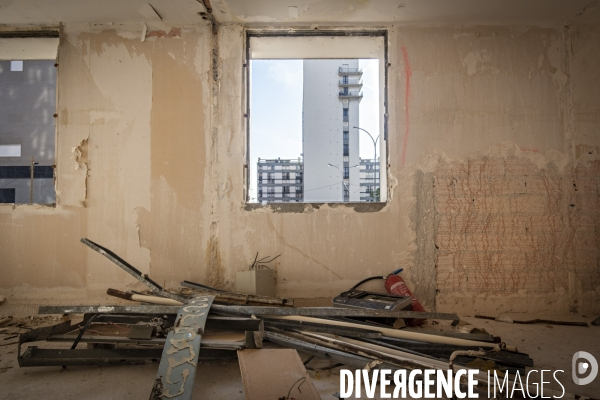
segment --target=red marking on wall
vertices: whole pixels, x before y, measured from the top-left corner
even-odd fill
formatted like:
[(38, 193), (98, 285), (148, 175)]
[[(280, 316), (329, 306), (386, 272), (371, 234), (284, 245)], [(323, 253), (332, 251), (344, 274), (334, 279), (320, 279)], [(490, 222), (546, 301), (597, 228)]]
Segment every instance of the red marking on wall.
[(409, 110), (410, 84), (410, 80), (412, 73), (409, 61), (407, 52), (405, 47), (402, 47), (403, 59), (405, 67), (405, 102), (404, 106), (405, 110), (405, 118), (404, 125), (405, 123), (403, 142), (403, 146), (401, 156), (401, 166), (405, 165), (407, 147), (409, 132)]

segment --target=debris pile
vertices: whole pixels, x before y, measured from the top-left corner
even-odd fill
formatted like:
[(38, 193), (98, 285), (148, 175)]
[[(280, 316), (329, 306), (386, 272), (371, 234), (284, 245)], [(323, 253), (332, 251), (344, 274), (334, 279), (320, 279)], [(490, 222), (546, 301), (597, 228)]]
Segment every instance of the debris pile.
[[(269, 342), (338, 364), (357, 369), (378, 367), (393, 370), (434, 369), (445, 370), (478, 368), (482, 383), (489, 369), (509, 376), (509, 381), (518, 371), (522, 376), (534, 363), (530, 357), (486, 332), (441, 332), (417, 327), (425, 320), (450, 322), (455, 327), (460, 321), (457, 315), (411, 310), (416, 299), (387, 296), (378, 297), (373, 293), (360, 291), (355, 287), (348, 291), (345, 299), (337, 299), (336, 304), (346, 301), (352, 307), (293, 307), (294, 300), (274, 297), (238, 294), (187, 281), (181, 283), (182, 288), (176, 293), (168, 291), (109, 250), (87, 239), (81, 239), (84, 244), (106, 257), (149, 288), (149, 292), (123, 292), (110, 288), (107, 293), (112, 296), (141, 303), (129, 305), (41, 306), (38, 314), (83, 314), (83, 320), (78, 323), (67, 321), (54, 325), (35, 328), (20, 334), (18, 342), (18, 362), (21, 367), (86, 365), (93, 364), (131, 364), (160, 362), (150, 399), (191, 399), (197, 359), (235, 357), (238, 350), (263, 348), (263, 342)], [(24, 343), (39, 341), (65, 342), (68, 348), (30, 346), (22, 351)], [(487, 398), (486, 388), (482, 385), (479, 398)], [(87, 349), (77, 345), (87, 343)]]

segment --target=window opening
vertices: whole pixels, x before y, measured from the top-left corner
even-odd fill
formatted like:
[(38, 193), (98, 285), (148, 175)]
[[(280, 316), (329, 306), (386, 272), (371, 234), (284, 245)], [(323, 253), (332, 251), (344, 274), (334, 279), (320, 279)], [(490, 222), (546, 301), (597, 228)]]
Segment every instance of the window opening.
[(55, 204), (54, 172), (55, 152), (55, 120), (53, 116), (56, 112), (56, 60), (27, 60), (0, 60), (0, 135), (0, 188), (2, 192), (0, 203), (26, 203)]
[[(258, 34), (248, 36), (248, 88), (249, 142), (248, 202), (280, 201), (332, 202), (341, 201), (373, 201), (370, 187), (382, 185), (380, 181), (370, 182), (365, 172), (372, 164), (385, 164), (381, 157), (385, 146), (384, 139), (378, 139), (385, 132), (384, 110), (385, 86), (385, 32), (362, 34), (355, 37), (323, 34), (314, 35)], [(324, 47), (315, 45), (326, 38), (333, 38), (335, 50), (316, 55), (308, 54)], [(258, 171), (266, 170), (278, 171), (264, 179)], [(288, 39), (300, 41), (298, 46), (284, 45)], [(357, 40), (358, 45), (341, 45), (349, 40)], [(379, 142), (370, 142), (374, 136)]]

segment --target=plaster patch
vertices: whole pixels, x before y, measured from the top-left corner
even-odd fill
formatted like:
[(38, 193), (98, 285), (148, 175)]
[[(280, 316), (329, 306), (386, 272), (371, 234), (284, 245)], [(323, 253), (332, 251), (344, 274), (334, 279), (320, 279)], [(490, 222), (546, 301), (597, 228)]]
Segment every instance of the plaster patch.
[(158, 30), (147, 32), (146, 37), (147, 38), (157, 37), (158, 38), (162, 37), (171, 38), (181, 38), (182, 36), (181, 32), (181, 28), (170, 28), (172, 29), (168, 32), (167, 32), (163, 30)]
[(486, 54), (485, 50), (480, 51), (482, 52), (477, 51), (471, 52), (463, 59), (462, 64), (466, 69), (467, 75), (471, 76), (478, 72), (484, 72), (486, 68), (480, 64), (491, 61), (491, 55)]
[(73, 152), (76, 163), (75, 170), (82, 169), (84, 174), (83, 189), (83, 200), (80, 201), (80, 203), (83, 207), (87, 207), (88, 187), (89, 169), (88, 146), (88, 139), (83, 139), (77, 147), (72, 148), (72, 152)]
[(553, 78), (554, 82), (557, 84), (560, 89), (561, 89), (566, 85), (568, 81), (568, 77), (560, 70), (558, 70), (554, 73)]

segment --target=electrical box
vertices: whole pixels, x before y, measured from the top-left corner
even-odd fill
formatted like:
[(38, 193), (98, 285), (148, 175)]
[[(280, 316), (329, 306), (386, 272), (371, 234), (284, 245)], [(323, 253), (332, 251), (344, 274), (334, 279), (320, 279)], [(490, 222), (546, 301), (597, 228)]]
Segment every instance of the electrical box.
[(275, 273), (272, 269), (268, 269), (260, 269), (236, 272), (236, 293), (257, 295), (275, 297)]

